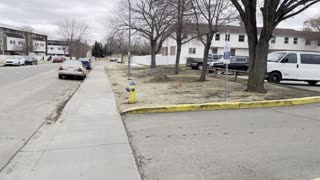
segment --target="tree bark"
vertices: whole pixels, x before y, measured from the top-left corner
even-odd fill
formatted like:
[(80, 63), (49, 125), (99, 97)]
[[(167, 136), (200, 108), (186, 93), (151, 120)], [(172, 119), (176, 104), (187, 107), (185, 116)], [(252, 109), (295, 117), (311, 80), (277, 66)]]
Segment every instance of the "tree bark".
[(156, 68), (156, 44), (153, 40), (151, 43), (151, 68)]
[(206, 79), (207, 72), (208, 56), (211, 44), (212, 38), (208, 37), (207, 36), (207, 40), (205, 46), (203, 60), (203, 66), (202, 73), (200, 77), (199, 81), (205, 81)]
[(264, 80), (266, 71), (267, 63), (267, 58), (269, 46), (268, 39), (269, 38), (261, 37), (258, 43), (257, 42), (254, 48), (250, 54), (255, 53), (255, 56), (251, 57), (250, 58), (249, 77), (247, 87), (247, 91), (250, 92), (262, 93), (266, 93), (266, 90), (264, 86)]
[(176, 59), (175, 70), (175, 74), (179, 74), (179, 68), (180, 62), (181, 52), (182, 46), (182, 42), (177, 40), (177, 50)]

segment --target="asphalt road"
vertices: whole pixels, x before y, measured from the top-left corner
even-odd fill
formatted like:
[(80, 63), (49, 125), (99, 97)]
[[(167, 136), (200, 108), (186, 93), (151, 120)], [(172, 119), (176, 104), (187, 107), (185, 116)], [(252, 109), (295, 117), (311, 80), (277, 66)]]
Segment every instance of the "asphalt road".
[(320, 138), (319, 134), (320, 124), (320, 104), (280, 108), (218, 111), (137, 115), (129, 115), (124, 118), (131, 142), (143, 174), (145, 180), (228, 180), (232, 179), (243, 180), (310, 180), (320, 177)]
[(0, 171), (14, 155), (28, 140), (41, 125), (45, 122), (54, 121), (56, 117), (61, 109), (59, 107), (64, 105), (65, 102), (71, 94), (82, 82), (78, 80), (59, 80), (57, 74), (58, 64), (42, 64), (44, 65), (17, 67), (0, 67), (0, 97), (1, 101), (0, 106)]

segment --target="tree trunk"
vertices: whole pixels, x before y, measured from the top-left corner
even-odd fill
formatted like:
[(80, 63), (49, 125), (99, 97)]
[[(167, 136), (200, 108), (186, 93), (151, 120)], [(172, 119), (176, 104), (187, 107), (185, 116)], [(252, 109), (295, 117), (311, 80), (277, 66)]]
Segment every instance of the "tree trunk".
[(250, 92), (262, 93), (266, 93), (266, 89), (264, 87), (264, 81), (267, 65), (267, 59), (269, 44), (267, 38), (261, 37), (259, 41), (256, 45), (254, 49), (251, 50), (256, 52), (255, 53), (255, 57), (250, 58), (251, 62), (250, 61), (249, 73), (249, 77), (247, 87), (247, 91)]
[(177, 40), (177, 50), (176, 59), (175, 70), (175, 74), (179, 74), (179, 70), (180, 60), (182, 45), (182, 42)]
[(156, 68), (156, 43), (153, 43), (152, 41), (151, 46), (151, 68)]
[(207, 69), (208, 65), (207, 66), (208, 62), (208, 56), (211, 45), (211, 44), (214, 34), (208, 34), (206, 40), (207, 38), (204, 51), (203, 60), (203, 66), (202, 73), (200, 77), (199, 81), (205, 81), (206, 79), (207, 72), (208, 68)]
[(121, 54), (121, 64), (125, 63), (124, 62), (124, 54)]

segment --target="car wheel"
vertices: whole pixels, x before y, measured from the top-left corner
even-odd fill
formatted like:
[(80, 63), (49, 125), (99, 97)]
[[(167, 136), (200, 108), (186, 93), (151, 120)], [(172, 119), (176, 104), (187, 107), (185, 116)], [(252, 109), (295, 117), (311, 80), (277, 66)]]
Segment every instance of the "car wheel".
[(203, 65), (202, 64), (198, 64), (197, 69), (201, 71), (203, 70)]
[(318, 82), (319, 81), (307, 81), (310, 86), (315, 86)]
[(63, 79), (63, 76), (62, 75), (58, 75), (58, 77), (59, 79)]
[(278, 72), (272, 72), (269, 76), (268, 78), (268, 82), (274, 83), (278, 83), (276, 84), (280, 83), (281, 79), (281, 74)]

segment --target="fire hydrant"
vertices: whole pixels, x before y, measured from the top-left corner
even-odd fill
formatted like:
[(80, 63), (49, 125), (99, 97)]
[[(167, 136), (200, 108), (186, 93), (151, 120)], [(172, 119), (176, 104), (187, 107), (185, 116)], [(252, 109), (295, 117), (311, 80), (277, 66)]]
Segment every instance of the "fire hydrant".
[(134, 81), (132, 81), (129, 86), (129, 87), (126, 88), (127, 92), (129, 92), (129, 98), (128, 103), (131, 104), (135, 104), (136, 102), (136, 85)]

